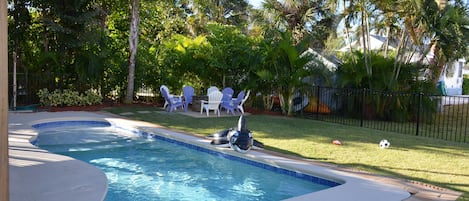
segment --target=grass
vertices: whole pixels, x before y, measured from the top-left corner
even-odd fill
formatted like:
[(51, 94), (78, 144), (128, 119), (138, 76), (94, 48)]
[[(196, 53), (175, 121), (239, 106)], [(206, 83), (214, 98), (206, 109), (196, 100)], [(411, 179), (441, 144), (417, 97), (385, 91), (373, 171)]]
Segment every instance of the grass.
[[(305, 119), (278, 116), (250, 115), (246, 117), (248, 128), (253, 131), (254, 137), (266, 145), (266, 149), (341, 166), (370, 172), (382, 175), (422, 182), (459, 191), (465, 193), (458, 200), (469, 200), (469, 144), (457, 143), (430, 138), (414, 136), (363, 128), (330, 123)], [(238, 117), (208, 118), (195, 118), (175, 113), (158, 112), (159, 108), (110, 108), (106, 111), (118, 114), (124, 112), (133, 112), (135, 114), (127, 117), (154, 123), (174, 129), (181, 130), (195, 135), (204, 136), (236, 125)], [(392, 146), (388, 149), (379, 149), (378, 144), (381, 139), (388, 139)], [(330, 142), (335, 139), (339, 139), (344, 145), (338, 147)], [(150, 113), (136, 113), (140, 110), (155, 111)]]

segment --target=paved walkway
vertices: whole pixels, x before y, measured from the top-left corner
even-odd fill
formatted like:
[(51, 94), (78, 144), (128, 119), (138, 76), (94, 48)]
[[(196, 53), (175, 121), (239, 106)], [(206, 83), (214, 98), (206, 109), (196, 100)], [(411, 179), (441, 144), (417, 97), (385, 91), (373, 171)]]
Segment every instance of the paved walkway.
[(284, 155), (264, 150), (252, 150), (244, 155), (230, 149), (211, 146), (208, 140), (183, 133), (166, 129), (160, 126), (144, 122), (134, 121), (106, 113), (82, 112), (57, 112), (17, 113), (11, 112), (9, 116), (10, 170), (10, 187), (11, 201), (100, 201), (104, 199), (107, 189), (107, 180), (104, 174), (98, 169), (86, 163), (64, 156), (53, 154), (31, 145), (30, 141), (38, 134), (30, 127), (35, 124), (51, 121), (78, 120), (106, 120), (120, 125), (124, 125), (133, 128), (151, 130), (166, 137), (193, 143), (199, 146), (219, 151), (224, 153), (246, 158), (258, 160), (278, 166), (310, 173), (338, 181), (343, 182), (340, 186), (290, 199), (296, 201), (304, 200), (313, 201), (338, 201), (349, 200), (372, 201), (395, 201), (399, 200), (412, 201), (419, 201), (434, 200), (449, 201), (456, 200), (460, 193), (440, 188), (412, 183), (398, 179), (377, 176), (371, 174), (343, 169), (333, 166)]

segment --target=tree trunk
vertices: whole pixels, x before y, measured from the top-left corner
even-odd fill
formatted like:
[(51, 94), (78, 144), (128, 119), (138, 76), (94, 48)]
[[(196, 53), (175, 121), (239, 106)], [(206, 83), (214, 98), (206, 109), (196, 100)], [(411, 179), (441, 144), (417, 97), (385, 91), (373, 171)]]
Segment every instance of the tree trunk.
[[(288, 94), (288, 101), (287, 99), (288, 103), (287, 116), (292, 116), (294, 111), (293, 110), (293, 100), (296, 89), (295, 87), (292, 87), (288, 93), (287, 96)], [(281, 100), (283, 99), (283, 104), (285, 104), (284, 101), (283, 96)], [(284, 106), (283, 107), (284, 109)]]
[(129, 58), (129, 62), (128, 71), (129, 69), (127, 80), (127, 87), (126, 96), (124, 102), (128, 104), (133, 102), (134, 90), (135, 68), (135, 60), (137, 52), (138, 42), (138, 37), (139, 27), (138, 29), (140, 19), (139, 16), (139, 0), (132, 0), (131, 9), (131, 20), (130, 24), (129, 45), (129, 52), (130, 50)]
[(370, 65), (369, 67), (368, 58), (368, 43), (366, 31), (365, 22), (364, 16), (362, 16), (361, 23), (361, 34), (363, 52), (364, 62), (366, 71), (368, 76), (371, 76)]
[(389, 25), (386, 29), (386, 38), (384, 46), (384, 57), (387, 58), (388, 54), (389, 43), (390, 33), (391, 29)]

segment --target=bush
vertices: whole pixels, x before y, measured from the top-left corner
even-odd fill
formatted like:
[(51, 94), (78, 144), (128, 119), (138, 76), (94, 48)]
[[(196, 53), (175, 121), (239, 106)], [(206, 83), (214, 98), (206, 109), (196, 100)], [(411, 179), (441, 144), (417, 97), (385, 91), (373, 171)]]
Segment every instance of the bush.
[(463, 82), (463, 93), (464, 95), (468, 95), (469, 93), (469, 77), (468, 75), (464, 75)]
[(40, 100), (40, 104), (44, 106), (80, 106), (100, 104), (102, 103), (102, 98), (96, 90), (89, 90), (84, 93), (86, 94), (80, 94), (79, 92), (66, 89), (62, 91), (57, 89), (50, 93), (48, 89), (45, 88), (38, 91), (37, 94)]

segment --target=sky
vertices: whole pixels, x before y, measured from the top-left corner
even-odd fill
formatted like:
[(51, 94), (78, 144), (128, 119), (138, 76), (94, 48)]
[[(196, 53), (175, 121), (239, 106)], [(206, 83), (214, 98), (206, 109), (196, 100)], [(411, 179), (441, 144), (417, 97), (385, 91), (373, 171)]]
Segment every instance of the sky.
[(263, 0), (248, 0), (249, 4), (253, 5), (254, 8), (260, 8), (262, 4)]

